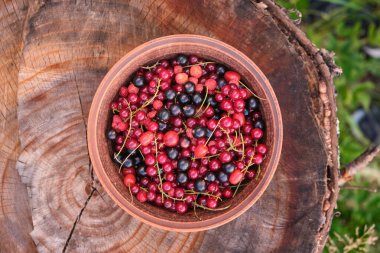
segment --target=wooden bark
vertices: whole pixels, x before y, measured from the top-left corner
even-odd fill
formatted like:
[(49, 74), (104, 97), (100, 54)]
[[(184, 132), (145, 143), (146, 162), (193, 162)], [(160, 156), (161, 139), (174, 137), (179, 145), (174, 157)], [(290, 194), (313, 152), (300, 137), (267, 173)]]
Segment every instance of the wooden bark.
[[(0, 234), (1, 250), (12, 251), (37, 250), (41, 252), (140, 252), (145, 251), (172, 252), (306, 252), (322, 250), (329, 228), (337, 194), (337, 145), (335, 105), (331, 75), (336, 71), (328, 54), (315, 48), (279, 7), (268, 0), (261, 2), (240, 0), (236, 1), (159, 1), (148, 0), (144, 1), (66, 1), (33, 1), (27, 4), (6, 0), (0, 8), (2, 26), (10, 30), (1, 41), (1, 58), (6, 60), (0, 69), (2, 94), (5, 99), (1, 101), (1, 149), (0, 160), (2, 208), (0, 215), (1, 225), (10, 227), (8, 216), (18, 223)], [(284, 126), (284, 141), (282, 157), (274, 179), (262, 197), (248, 212), (229, 224), (207, 232), (191, 233), (166, 232), (143, 224), (125, 213), (113, 203), (98, 183), (90, 165), (86, 143), (86, 122), (92, 98), (100, 81), (110, 67), (123, 55), (138, 45), (153, 38), (176, 33), (195, 33), (219, 39), (237, 48), (253, 59), (270, 80), (281, 106)], [(14, 161), (18, 156), (17, 169), (28, 190), (28, 195), (16, 177)], [(10, 5), (17, 14), (9, 15)], [(18, 105), (16, 118), (16, 91)]]

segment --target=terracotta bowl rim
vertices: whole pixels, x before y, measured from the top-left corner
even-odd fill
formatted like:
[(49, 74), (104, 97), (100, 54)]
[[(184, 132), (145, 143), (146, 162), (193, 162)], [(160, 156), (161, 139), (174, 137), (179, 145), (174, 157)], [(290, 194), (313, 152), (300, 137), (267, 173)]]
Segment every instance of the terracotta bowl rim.
[[(204, 36), (188, 34), (180, 34), (156, 38), (141, 45), (130, 51), (117, 62), (113, 66), (107, 73), (100, 84), (93, 99), (89, 113), (87, 135), (89, 153), (93, 166), (95, 172), (100, 182), (113, 201), (130, 215), (152, 226), (171, 231), (188, 232), (200, 231), (217, 227), (235, 219), (246, 211), (259, 199), (270, 183), (277, 168), (280, 159), (283, 137), (283, 128), (280, 107), (278, 101), (271, 85), (263, 73), (253, 61), (237, 49), (221, 41)], [(136, 52), (143, 52), (147, 48), (152, 49), (157, 46), (168, 45), (172, 46), (180, 43), (198, 43), (203, 44), (207, 43), (226, 50), (236, 58), (244, 62), (243, 64), (254, 76), (264, 90), (272, 112), (274, 124), (277, 126), (274, 127), (273, 154), (267, 165), (266, 173), (249, 195), (245, 199), (251, 198), (251, 200), (243, 206), (237, 205), (221, 215), (215, 218), (193, 222), (177, 221), (162, 219), (149, 214), (134, 206), (126, 199), (122, 195), (116, 188), (106, 173), (102, 165), (100, 158), (98, 145), (96, 136), (98, 131), (98, 117), (104, 92), (113, 79), (115, 79), (120, 73), (121, 68), (130, 61), (131, 56), (136, 54)]]

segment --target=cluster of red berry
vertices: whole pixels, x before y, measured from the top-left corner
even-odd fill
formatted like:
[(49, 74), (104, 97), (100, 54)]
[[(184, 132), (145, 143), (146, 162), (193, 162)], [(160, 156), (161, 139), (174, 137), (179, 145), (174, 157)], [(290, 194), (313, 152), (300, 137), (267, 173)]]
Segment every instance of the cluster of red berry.
[(113, 159), (117, 162), (124, 177), (124, 183), (140, 202), (150, 202), (181, 214), (186, 212), (190, 206), (198, 207), (215, 211), (222, 200), (233, 197), (244, 180), (249, 181), (256, 177), (267, 151), (266, 145), (262, 143), (265, 128), (259, 106), (259, 101), (255, 94), (244, 85), (239, 74), (223, 65), (204, 60), (194, 55), (189, 56), (181, 54), (169, 60), (164, 59), (151, 66), (142, 67), (135, 74), (127, 85), (121, 87), (117, 96), (111, 104), (112, 116), (112, 128), (107, 134), (114, 150)]

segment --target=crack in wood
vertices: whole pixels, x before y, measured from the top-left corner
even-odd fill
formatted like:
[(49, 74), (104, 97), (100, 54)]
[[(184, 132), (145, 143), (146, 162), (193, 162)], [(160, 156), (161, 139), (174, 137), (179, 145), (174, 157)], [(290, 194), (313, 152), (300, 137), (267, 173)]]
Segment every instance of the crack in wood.
[[(95, 192), (95, 191), (98, 192), (102, 199), (104, 200), (100, 193), (95, 186), (95, 180), (93, 168), (91, 161), (89, 156), (88, 161), (89, 171), (91, 179), (91, 187), (92, 189), (87, 198), (84, 204), (76, 218), (71, 229), (68, 237), (63, 248), (62, 253), (65, 253), (76, 227), (77, 223), (79, 222), (82, 215), (90, 200)], [(84, 115), (83, 105), (79, 90), (79, 88), (75, 72), (73, 72), (74, 80), (77, 92), (81, 110), (82, 118), (85, 130), (85, 134), (86, 144), (88, 143), (87, 132), (87, 126), (86, 121)]]
[(64, 247), (62, 251), (62, 253), (65, 253), (66, 251), (73, 234), (75, 230), (77, 223), (79, 222), (82, 215), (85, 209), (93, 195), (96, 190), (96, 188), (94, 187), (92, 187), (92, 190), (89, 195), (85, 202), (83, 207), (81, 209), (72, 227), (69, 235), (65, 243)]

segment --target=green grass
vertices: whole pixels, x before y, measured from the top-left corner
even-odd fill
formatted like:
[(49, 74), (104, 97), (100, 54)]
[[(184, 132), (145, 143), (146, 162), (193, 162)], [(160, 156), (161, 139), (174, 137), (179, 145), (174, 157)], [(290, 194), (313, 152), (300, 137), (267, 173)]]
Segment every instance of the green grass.
[[(313, 42), (319, 47), (335, 52), (336, 64), (343, 68), (343, 75), (335, 80), (335, 84), (338, 95), (337, 102), (340, 131), (340, 159), (342, 167), (351, 161), (367, 148), (370, 143), (364, 137), (359, 128), (350, 116), (359, 106), (367, 111), (371, 104), (379, 105), (380, 97), (380, 60), (368, 58), (362, 50), (364, 46), (380, 47), (380, 0), (327, 0), (318, 2), (334, 3), (335, 7), (323, 13), (311, 9), (310, 1), (304, 0), (293, 0), (287, 1), (283, 0), (278, 3), (289, 9), (298, 9), (303, 15), (302, 28)], [(371, 168), (356, 176), (351, 185), (359, 186), (360, 189), (353, 189), (347, 186), (341, 189), (338, 205), (339, 217), (334, 218), (330, 235), (332, 240), (338, 244), (339, 238), (333, 235), (334, 231), (340, 235), (346, 234), (353, 238), (357, 237), (354, 230), (358, 227), (363, 229), (365, 225), (375, 224), (375, 234), (380, 235), (380, 194), (371, 191), (380, 187), (380, 168), (379, 158), (371, 164)], [(365, 246), (371, 252), (380, 252), (380, 242), (371, 247)], [(341, 244), (336, 252), (362, 252), (358, 249), (347, 251), (348, 247), (344, 250)], [(290, 14), (291, 19), (296, 19), (295, 14)], [(369, 191), (364, 188), (369, 188)]]

